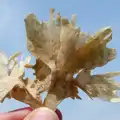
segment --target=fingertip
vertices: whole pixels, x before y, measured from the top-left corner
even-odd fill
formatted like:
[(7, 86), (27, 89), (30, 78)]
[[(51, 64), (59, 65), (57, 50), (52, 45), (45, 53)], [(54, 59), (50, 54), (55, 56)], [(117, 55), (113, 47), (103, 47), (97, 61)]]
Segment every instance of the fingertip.
[(48, 108), (42, 107), (40, 108), (39, 108), (30, 113), (24, 120), (59, 120), (59, 118), (57, 114), (55, 112)]

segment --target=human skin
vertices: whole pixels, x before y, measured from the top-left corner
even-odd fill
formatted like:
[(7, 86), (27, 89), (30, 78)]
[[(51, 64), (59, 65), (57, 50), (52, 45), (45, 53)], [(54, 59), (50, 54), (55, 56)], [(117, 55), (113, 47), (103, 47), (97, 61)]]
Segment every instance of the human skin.
[(5, 113), (0, 113), (0, 120), (62, 120), (62, 115), (60, 111), (57, 109), (54, 113), (53, 111), (49, 109), (44, 107), (33, 110), (29, 107), (25, 108), (24, 108), (12, 111)]

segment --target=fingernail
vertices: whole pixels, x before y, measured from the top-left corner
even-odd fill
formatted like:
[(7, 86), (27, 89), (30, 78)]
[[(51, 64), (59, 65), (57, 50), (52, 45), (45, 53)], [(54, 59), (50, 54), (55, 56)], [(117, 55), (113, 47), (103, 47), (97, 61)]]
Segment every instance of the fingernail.
[(58, 116), (59, 120), (62, 120), (62, 112), (61, 114), (60, 110), (56, 109), (55, 111)]
[(26, 110), (32, 111), (33, 109), (31, 107), (27, 107), (25, 108), (21, 108), (16, 110), (10, 111), (7, 113), (14, 112)]
[(53, 111), (47, 108), (42, 107), (40, 108), (35, 110), (28, 115), (25, 119), (26, 120), (59, 120), (59, 119), (56, 113)]
[(27, 108), (23, 108), (11, 111), (10, 111), (6, 113), (0, 113), (0, 120), (23, 120), (28, 114), (32, 112), (32, 108), (28, 107)]

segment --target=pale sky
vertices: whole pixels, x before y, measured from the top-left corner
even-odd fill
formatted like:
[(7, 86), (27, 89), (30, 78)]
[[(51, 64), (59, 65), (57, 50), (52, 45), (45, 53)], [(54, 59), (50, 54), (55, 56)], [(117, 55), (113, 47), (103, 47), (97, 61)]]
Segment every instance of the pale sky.
[[(120, 42), (119, 38), (120, 34), (120, 1), (118, 0), (98, 0), (62, 0), (28, 0), (0, 0), (0, 50), (4, 51), (9, 57), (13, 52), (19, 51), (23, 51), (25, 55), (25, 56), (30, 54), (29, 53), (26, 48), (26, 35), (24, 23), (24, 18), (27, 14), (31, 13), (35, 13), (41, 21), (42, 20), (47, 20), (49, 17), (49, 9), (53, 6), (56, 10), (61, 12), (61, 15), (66, 16), (70, 18), (73, 13), (77, 14), (77, 22), (78, 26), (80, 26), (82, 31), (93, 33), (94, 33), (101, 28), (107, 26), (111, 26), (113, 30), (113, 39), (109, 45), (109, 46), (117, 49), (117, 56), (116, 60), (113, 61), (105, 66), (94, 71), (96, 73), (100, 73), (112, 71), (119, 71), (120, 69), (119, 60), (120, 62), (120, 48), (119, 46)], [(76, 100), (68, 99), (64, 101), (58, 106), (60, 110), (61, 110), (63, 114), (64, 120), (115, 120), (119, 120), (120, 114), (120, 103), (110, 103), (99, 100), (88, 100), (88, 98), (84, 93), (80, 91), (80, 94), (83, 99), (82, 101), (80, 100)], [(2, 112), (11, 110), (27, 106), (25, 104), (18, 102), (14, 100), (9, 100), (5, 99), (4, 103), (0, 104), (0, 111)], [(27, 71), (27, 75), (31, 77), (32, 71)], [(117, 80), (120, 81), (119, 78), (118, 76)], [(34, 63), (34, 61), (31, 62)]]

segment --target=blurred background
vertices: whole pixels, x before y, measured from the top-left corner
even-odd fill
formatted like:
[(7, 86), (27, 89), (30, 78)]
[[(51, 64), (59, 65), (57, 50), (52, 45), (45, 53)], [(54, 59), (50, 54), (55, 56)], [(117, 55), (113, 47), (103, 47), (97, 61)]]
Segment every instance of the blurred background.
[[(36, 14), (39, 19), (42, 20), (48, 20), (49, 16), (49, 10), (52, 6), (56, 11), (61, 13), (61, 15), (70, 18), (73, 13), (77, 14), (77, 23), (80, 27), (82, 31), (95, 34), (95, 32), (103, 27), (107, 26), (111, 26), (113, 31), (113, 39), (108, 46), (112, 47), (117, 49), (117, 58), (113, 61), (105, 66), (101, 68), (97, 68), (94, 72), (95, 73), (102, 73), (112, 71), (119, 71), (120, 69), (120, 64), (119, 66), (120, 58), (120, 9), (120, 1), (118, 0), (98, 0), (100, 1), (94, 0), (57, 0), (59, 1), (53, 0), (43, 0), (45, 1), (39, 0), (0, 0), (0, 51), (4, 51), (8, 56), (12, 55), (14, 52), (21, 51), (23, 52), (25, 57), (31, 54), (27, 51), (26, 44), (26, 34), (24, 22), (24, 19), (27, 14), (32, 13)], [(118, 120), (120, 116), (120, 103), (109, 103), (104, 101), (98, 100), (90, 100), (81, 90), (79, 95), (83, 98), (82, 102), (81, 100), (76, 100), (68, 99), (63, 101), (58, 107), (61, 111), (62, 111), (64, 120), (78, 120), (76, 119), (83, 120)], [(19, 108), (28, 106), (26, 104), (19, 102), (15, 100), (11, 100), (5, 99), (4, 103), (0, 104), (0, 112), (5, 112)], [(26, 70), (26, 76), (33, 78), (32, 73), (34, 72), (31, 70)], [(35, 63), (35, 59), (33, 58), (31, 62), (31, 63)], [(120, 79), (118, 76), (117, 81), (120, 81)], [(44, 94), (43, 97), (44, 99)]]

